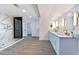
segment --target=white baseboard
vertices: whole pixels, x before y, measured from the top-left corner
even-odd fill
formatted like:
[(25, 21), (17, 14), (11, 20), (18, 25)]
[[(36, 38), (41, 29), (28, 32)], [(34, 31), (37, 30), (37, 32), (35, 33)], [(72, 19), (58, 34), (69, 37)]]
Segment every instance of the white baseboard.
[(20, 39), (9, 45), (5, 47), (0, 49), (0, 52), (13, 45), (21, 41), (22, 40), (24, 39), (23, 38), (21, 39)]

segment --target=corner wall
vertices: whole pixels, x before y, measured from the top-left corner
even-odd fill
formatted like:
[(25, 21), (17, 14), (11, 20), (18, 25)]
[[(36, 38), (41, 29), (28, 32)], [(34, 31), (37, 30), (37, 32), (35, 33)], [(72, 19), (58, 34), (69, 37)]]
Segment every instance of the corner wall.
[(43, 17), (41, 18), (40, 19), (40, 33), (39, 34), (40, 40), (48, 40), (48, 35), (49, 27), (50, 19), (46, 18), (47, 17)]

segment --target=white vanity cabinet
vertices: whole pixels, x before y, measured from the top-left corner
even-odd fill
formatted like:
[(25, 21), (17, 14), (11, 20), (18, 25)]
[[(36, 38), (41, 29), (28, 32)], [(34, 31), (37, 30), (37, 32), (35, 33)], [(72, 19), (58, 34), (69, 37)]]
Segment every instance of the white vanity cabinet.
[(59, 38), (54, 35), (51, 33), (49, 33), (49, 39), (51, 43), (55, 50), (55, 52), (59, 54)]
[(49, 33), (48, 37), (55, 51), (58, 55), (77, 55), (78, 53), (78, 39), (74, 38), (70, 36), (58, 35), (58, 34), (53, 32), (49, 32)]

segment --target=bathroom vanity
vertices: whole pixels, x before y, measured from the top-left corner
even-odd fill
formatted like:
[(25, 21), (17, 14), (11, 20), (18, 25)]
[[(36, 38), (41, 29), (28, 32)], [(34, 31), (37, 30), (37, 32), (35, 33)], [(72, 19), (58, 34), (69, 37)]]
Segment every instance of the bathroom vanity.
[(78, 53), (78, 46), (79, 42), (78, 44), (79, 40), (78, 38), (75, 38), (71, 36), (65, 35), (51, 31), (47, 32), (50, 33), (48, 35), (48, 39), (49, 39), (53, 47), (57, 54), (58, 55), (77, 55)]

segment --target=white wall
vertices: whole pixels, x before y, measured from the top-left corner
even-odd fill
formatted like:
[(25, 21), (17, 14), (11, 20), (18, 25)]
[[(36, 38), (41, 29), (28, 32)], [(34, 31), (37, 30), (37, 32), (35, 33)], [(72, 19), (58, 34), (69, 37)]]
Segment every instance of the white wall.
[(23, 35), (24, 37), (27, 36), (27, 23), (28, 17), (23, 17), (23, 24), (22, 22), (23, 26)]
[(48, 40), (48, 36), (49, 26), (50, 20), (48, 18), (44, 17), (43, 17), (41, 18), (40, 19), (40, 33), (39, 34), (40, 40)]

